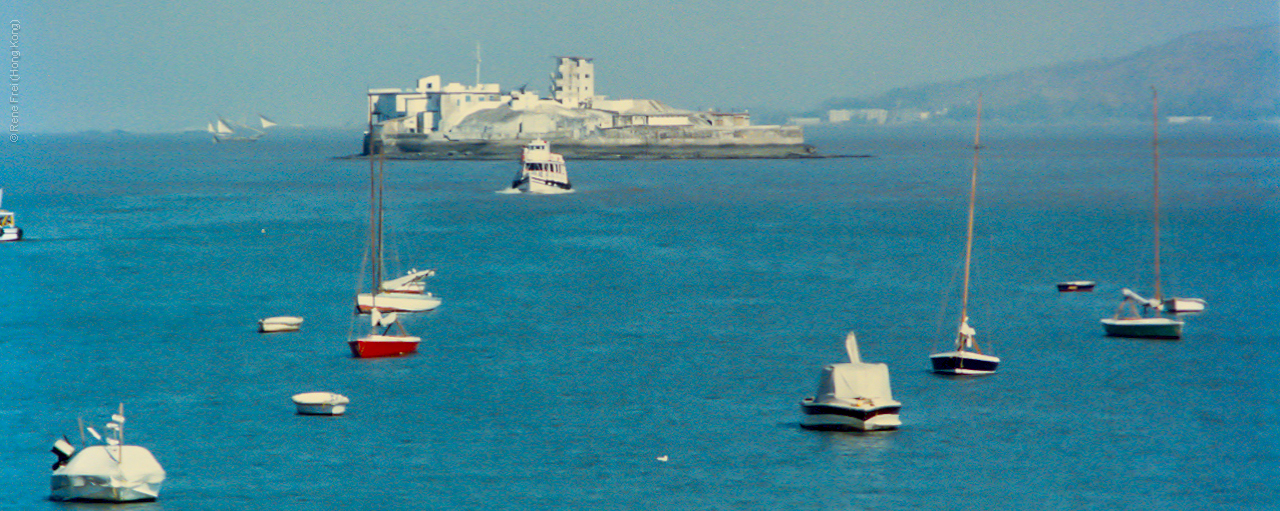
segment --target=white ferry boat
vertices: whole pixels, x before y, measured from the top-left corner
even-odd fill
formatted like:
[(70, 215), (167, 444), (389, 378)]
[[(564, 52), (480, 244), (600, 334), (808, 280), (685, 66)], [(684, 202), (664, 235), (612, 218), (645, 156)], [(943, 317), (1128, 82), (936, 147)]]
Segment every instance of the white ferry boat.
[(540, 139), (532, 141), (523, 148), (521, 159), (521, 166), (512, 183), (512, 189), (528, 193), (538, 193), (543, 194), (572, 192), (572, 186), (567, 176), (563, 155), (551, 152), (547, 141)]

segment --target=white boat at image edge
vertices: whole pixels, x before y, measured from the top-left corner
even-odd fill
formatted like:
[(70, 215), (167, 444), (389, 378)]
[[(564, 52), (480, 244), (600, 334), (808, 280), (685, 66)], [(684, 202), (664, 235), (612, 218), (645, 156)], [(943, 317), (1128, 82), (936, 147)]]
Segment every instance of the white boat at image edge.
[(296, 413), (300, 415), (328, 415), (335, 416), (344, 414), (349, 401), (345, 395), (329, 392), (307, 392), (292, 396), (292, 400), (296, 407)]
[(568, 178), (564, 159), (562, 155), (550, 151), (549, 143), (541, 138), (532, 141), (523, 148), (521, 158), (521, 167), (513, 180), (511, 188), (527, 193), (547, 194), (572, 192), (572, 186)]
[(58, 501), (121, 502), (152, 501), (156, 500), (166, 476), (165, 472), (150, 451), (143, 447), (124, 444), (124, 425), (123, 404), (107, 426), (108, 432), (104, 445), (85, 446), (84, 434), (87, 430), (98, 441), (104, 441), (103, 437), (91, 427), (81, 427), (82, 448), (78, 450), (64, 437), (56, 441), (51, 450), (58, 458), (52, 468), (50, 500)]
[(897, 429), (901, 424), (899, 416), (901, 403), (892, 398), (888, 366), (883, 363), (865, 363), (861, 362), (855, 334), (851, 331), (846, 338), (846, 349), (850, 362), (825, 366), (815, 396), (803, 399), (801, 403), (803, 418), (801, 425), (806, 429), (825, 430), (868, 431)]
[[(17, 227), (14, 213), (0, 207), (0, 242), (13, 241), (17, 241), (22, 239), (22, 229)], [(0, 206), (2, 206), (3, 200), (3, 189), (0, 189)]]
[(259, 320), (259, 333), (289, 332), (298, 331), (304, 320), (302, 317), (290, 316), (276, 316), (266, 318)]

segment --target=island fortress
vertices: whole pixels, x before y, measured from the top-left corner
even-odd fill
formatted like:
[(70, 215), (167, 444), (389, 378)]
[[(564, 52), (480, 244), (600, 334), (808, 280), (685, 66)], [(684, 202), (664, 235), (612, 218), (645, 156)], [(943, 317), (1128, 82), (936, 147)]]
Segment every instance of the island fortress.
[(556, 57), (558, 66), (552, 77), (551, 98), (540, 98), (536, 92), (521, 90), (503, 92), (497, 83), (480, 83), (470, 86), (457, 83), (443, 84), (439, 75), (420, 78), (414, 89), (373, 89), (368, 92), (368, 127), (363, 154), (385, 154), (389, 157), (436, 159), (504, 159), (516, 157), (520, 148), (532, 139), (544, 139), (566, 157), (583, 158), (776, 158), (813, 156), (814, 148), (804, 144), (803, 130), (797, 126), (752, 126), (748, 113), (698, 112), (676, 109), (654, 100), (610, 99), (595, 94), (593, 61), (588, 57)]

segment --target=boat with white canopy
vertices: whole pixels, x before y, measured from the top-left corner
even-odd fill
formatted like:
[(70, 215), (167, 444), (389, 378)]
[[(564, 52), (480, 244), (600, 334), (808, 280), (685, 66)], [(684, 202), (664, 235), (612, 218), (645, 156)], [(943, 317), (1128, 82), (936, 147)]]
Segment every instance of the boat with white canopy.
[[(108, 434), (104, 437), (91, 427), (85, 427), (81, 421), (80, 433), (82, 448), (77, 450), (65, 437), (58, 439), (51, 450), (58, 458), (52, 468), (50, 500), (59, 501), (119, 502), (155, 501), (167, 474), (149, 450), (141, 446), (125, 445), (123, 404), (107, 425)], [(104, 444), (86, 446), (85, 431)]]
[(846, 350), (850, 362), (828, 365), (824, 367), (815, 396), (803, 399), (801, 405), (803, 414), (802, 427), (809, 429), (866, 431), (895, 429), (902, 425), (899, 416), (901, 403), (892, 398), (888, 366), (883, 363), (865, 363), (861, 361), (856, 336), (852, 331), (846, 335)]

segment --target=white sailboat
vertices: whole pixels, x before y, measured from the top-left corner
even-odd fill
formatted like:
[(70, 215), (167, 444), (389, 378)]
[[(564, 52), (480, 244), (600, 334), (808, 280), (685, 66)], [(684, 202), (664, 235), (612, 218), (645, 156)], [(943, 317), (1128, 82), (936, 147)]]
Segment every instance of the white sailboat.
[(384, 281), (382, 252), (383, 246), (383, 212), (382, 203), (384, 168), (383, 160), (379, 158), (379, 164), (375, 173), (372, 161), (370, 166), (371, 178), (371, 228), (370, 232), (371, 260), (374, 288), (370, 293), (358, 293), (356, 303), (356, 307), (359, 313), (369, 313), (376, 309), (385, 312), (421, 312), (433, 310), (441, 304), (442, 300), (431, 293), (424, 291), (425, 283), (419, 283), (422, 279), (435, 274), (434, 270), (412, 271), (407, 276)]
[(1000, 358), (989, 354), (983, 353), (975, 338), (976, 331), (969, 325), (968, 307), (975, 210), (976, 187), (979, 164), (982, 99), (979, 95), (977, 107), (977, 115), (968, 209), (967, 236), (966, 241), (962, 303), (959, 324), (952, 350), (933, 354), (930, 358), (933, 372), (942, 374), (965, 375), (982, 375), (994, 373), (1000, 362)]
[(371, 187), (370, 196), (370, 231), (369, 235), (371, 276), (370, 284), (373, 289), (370, 293), (360, 293), (357, 297), (357, 313), (369, 312), (370, 334), (347, 341), (353, 357), (364, 358), (399, 356), (416, 352), (420, 338), (409, 334), (400, 321), (396, 310), (413, 312), (433, 309), (440, 304), (440, 299), (429, 294), (400, 293), (388, 292), (383, 288), (382, 272), (383, 260), (383, 163), (381, 157), (376, 172), (370, 160)]
[(855, 430), (862, 431), (896, 429), (902, 424), (899, 417), (901, 403), (893, 399), (887, 365), (883, 363), (865, 363), (861, 361), (855, 333), (849, 332), (846, 337), (846, 346), (849, 362), (825, 365), (815, 396), (802, 399), (801, 406), (803, 414), (802, 427), (809, 429), (828, 430)]
[(58, 501), (128, 502), (156, 500), (166, 476), (165, 472), (150, 451), (143, 447), (124, 444), (124, 425), (123, 404), (107, 426), (108, 432), (104, 445), (84, 446), (83, 434), (87, 431), (98, 440), (103, 440), (102, 436), (91, 427), (81, 427), (82, 449), (78, 450), (64, 437), (56, 441), (51, 450), (58, 458), (52, 468), (50, 499)]
[(21, 240), (23, 234), (21, 228), (17, 227), (14, 213), (2, 208), (3, 198), (3, 189), (0, 189), (0, 242), (15, 241)]
[(1126, 288), (1122, 290), (1123, 300), (1112, 317), (1101, 320), (1107, 336), (1133, 338), (1180, 339), (1184, 322), (1179, 319), (1162, 316), (1166, 312), (1174, 313), (1180, 307), (1186, 312), (1198, 312), (1204, 310), (1204, 301), (1199, 299), (1163, 298), (1161, 284), (1159, 166), (1159, 142), (1158, 93), (1153, 86), (1153, 248), (1154, 297), (1148, 299)]
[(266, 134), (264, 131), (255, 128), (234, 123), (227, 120), (219, 116), (214, 122), (209, 123), (207, 131), (212, 133), (214, 143), (235, 142), (251, 142), (256, 141)]

